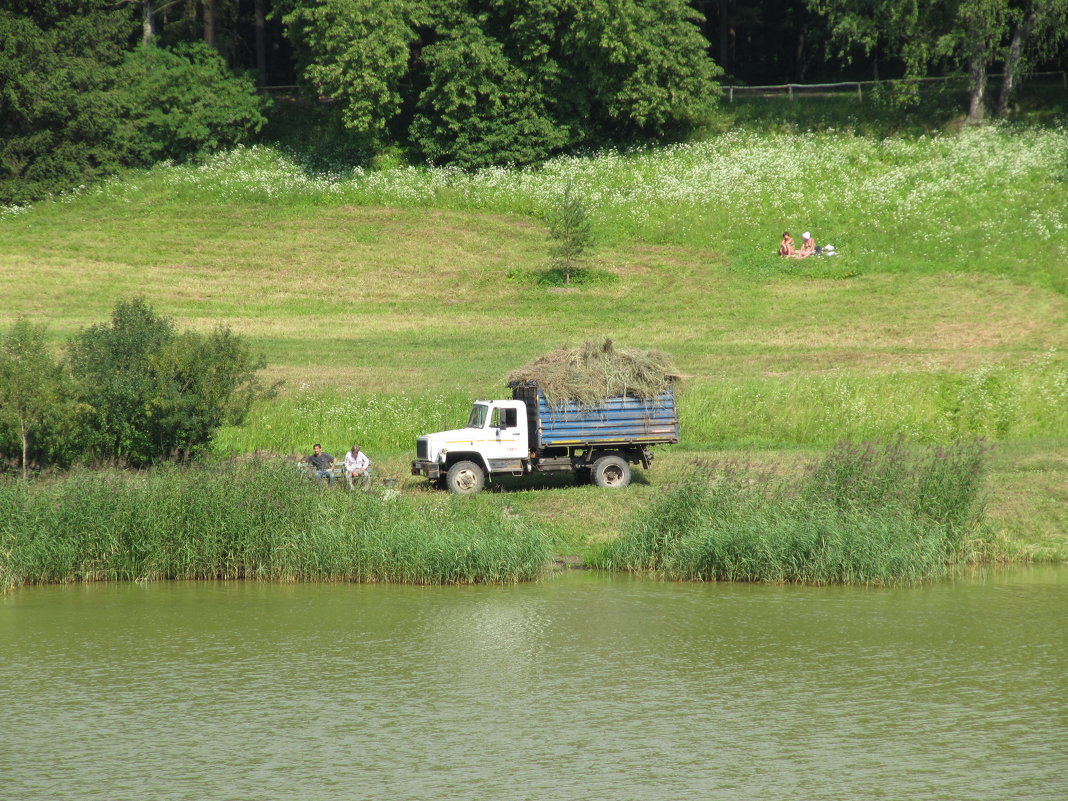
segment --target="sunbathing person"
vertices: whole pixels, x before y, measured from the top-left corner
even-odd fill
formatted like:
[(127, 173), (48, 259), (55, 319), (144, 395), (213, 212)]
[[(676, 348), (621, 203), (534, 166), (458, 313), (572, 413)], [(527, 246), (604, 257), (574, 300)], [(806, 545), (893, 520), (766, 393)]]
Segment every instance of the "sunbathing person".
[(790, 257), (801, 259), (806, 258), (814, 254), (816, 249), (814, 240), (809, 232), (804, 232), (802, 246)]
[(794, 240), (787, 230), (783, 235), (779, 249), (779, 256), (792, 256), (795, 252)]

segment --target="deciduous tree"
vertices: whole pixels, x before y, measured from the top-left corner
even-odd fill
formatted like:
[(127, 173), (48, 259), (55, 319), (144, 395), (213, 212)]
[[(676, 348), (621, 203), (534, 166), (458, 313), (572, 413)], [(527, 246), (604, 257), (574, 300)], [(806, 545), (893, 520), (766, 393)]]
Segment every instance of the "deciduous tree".
[(16, 429), (21, 449), (21, 466), (23, 477), (28, 477), (30, 441), (49, 412), (62, 402), (62, 370), (47, 348), (45, 328), (20, 318), (6, 334), (0, 334), (0, 424), (9, 423)]
[(980, 122), (986, 114), (988, 77), (994, 65), (1003, 63), (1006, 76), (1002, 86), (1004, 97), (997, 103), (996, 112), (1002, 115), (1030, 54), (1047, 55), (1067, 37), (1068, 0), (902, 0), (807, 0), (810, 8), (827, 17), (833, 34), (846, 56), (849, 48), (858, 47), (868, 54), (880, 45), (903, 59), (908, 77), (925, 77), (933, 70), (963, 70), (969, 75), (970, 85), (967, 118), (968, 122)]
[(388, 135), (406, 137), (418, 154), (436, 163), (475, 167), (496, 163), (536, 162), (562, 147), (682, 135), (706, 119), (716, 100), (718, 68), (706, 53), (708, 45), (695, 23), (699, 15), (682, 0), (395, 0), (290, 0), (293, 8), (284, 17), (298, 49), (300, 70), (315, 90), (339, 102), (348, 127), (380, 143)]
[(1007, 113), (1010, 102), (1022, 79), (1036, 60), (1052, 57), (1068, 38), (1068, 0), (1028, 0), (1023, 4), (1011, 9), (1012, 33), (1004, 59), (1004, 75), (995, 109), (995, 116), (1002, 117)]
[(343, 120), (348, 128), (374, 142), (382, 142), (388, 124), (400, 111), (402, 104), (402, 82), (408, 74), (412, 49), (419, 39), (414, 26), (424, 18), (417, 3), (412, 0), (296, 0), (283, 18), (294, 47), (302, 79), (313, 93), (331, 97), (340, 104)]
[(157, 314), (144, 300), (136, 299), (117, 304), (109, 324), (95, 325), (76, 334), (68, 349), (69, 365), (79, 385), (78, 394), (89, 410), (90, 446), (95, 457), (138, 466), (173, 457), (187, 458), (207, 447), (220, 424), (241, 422), (252, 401), (264, 393), (256, 374), (264, 365), (245, 341), (224, 327), (207, 336), (192, 332), (178, 333), (172, 321)]
[(182, 160), (236, 145), (260, 129), (265, 121), (262, 111), (265, 101), (255, 90), (251, 77), (232, 73), (218, 52), (203, 43), (179, 44), (171, 49), (152, 46), (138, 48), (128, 54), (121, 68), (121, 74), (125, 87), (122, 123), (124, 162), (146, 166), (164, 159)]

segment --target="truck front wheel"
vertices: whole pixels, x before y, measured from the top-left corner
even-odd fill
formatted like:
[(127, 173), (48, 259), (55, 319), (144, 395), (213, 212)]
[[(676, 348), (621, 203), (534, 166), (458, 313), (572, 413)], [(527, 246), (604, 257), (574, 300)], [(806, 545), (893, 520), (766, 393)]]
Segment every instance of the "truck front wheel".
[(469, 461), (459, 461), (449, 469), (445, 479), (445, 486), (451, 492), (459, 494), (475, 494), (483, 489), (485, 482), (485, 475), (483, 469), (476, 463)]
[(619, 456), (609, 455), (597, 459), (592, 466), (592, 477), (594, 484), (600, 487), (621, 488), (628, 486), (631, 479), (631, 470), (629, 464)]

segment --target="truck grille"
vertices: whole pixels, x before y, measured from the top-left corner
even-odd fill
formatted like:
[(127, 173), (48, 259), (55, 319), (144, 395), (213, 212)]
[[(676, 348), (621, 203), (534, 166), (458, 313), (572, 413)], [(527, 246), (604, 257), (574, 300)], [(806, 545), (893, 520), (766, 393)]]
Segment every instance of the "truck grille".
[(423, 460), (429, 459), (429, 450), (427, 438), (421, 437), (417, 439), (417, 458)]

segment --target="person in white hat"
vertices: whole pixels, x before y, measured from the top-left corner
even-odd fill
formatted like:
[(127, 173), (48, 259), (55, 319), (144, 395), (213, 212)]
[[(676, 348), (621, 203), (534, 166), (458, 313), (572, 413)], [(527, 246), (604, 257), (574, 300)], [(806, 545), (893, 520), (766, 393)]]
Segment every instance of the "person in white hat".
[(803, 240), (801, 247), (796, 252), (792, 257), (802, 259), (812, 255), (815, 251), (815, 243), (810, 232), (807, 231), (802, 234)]

